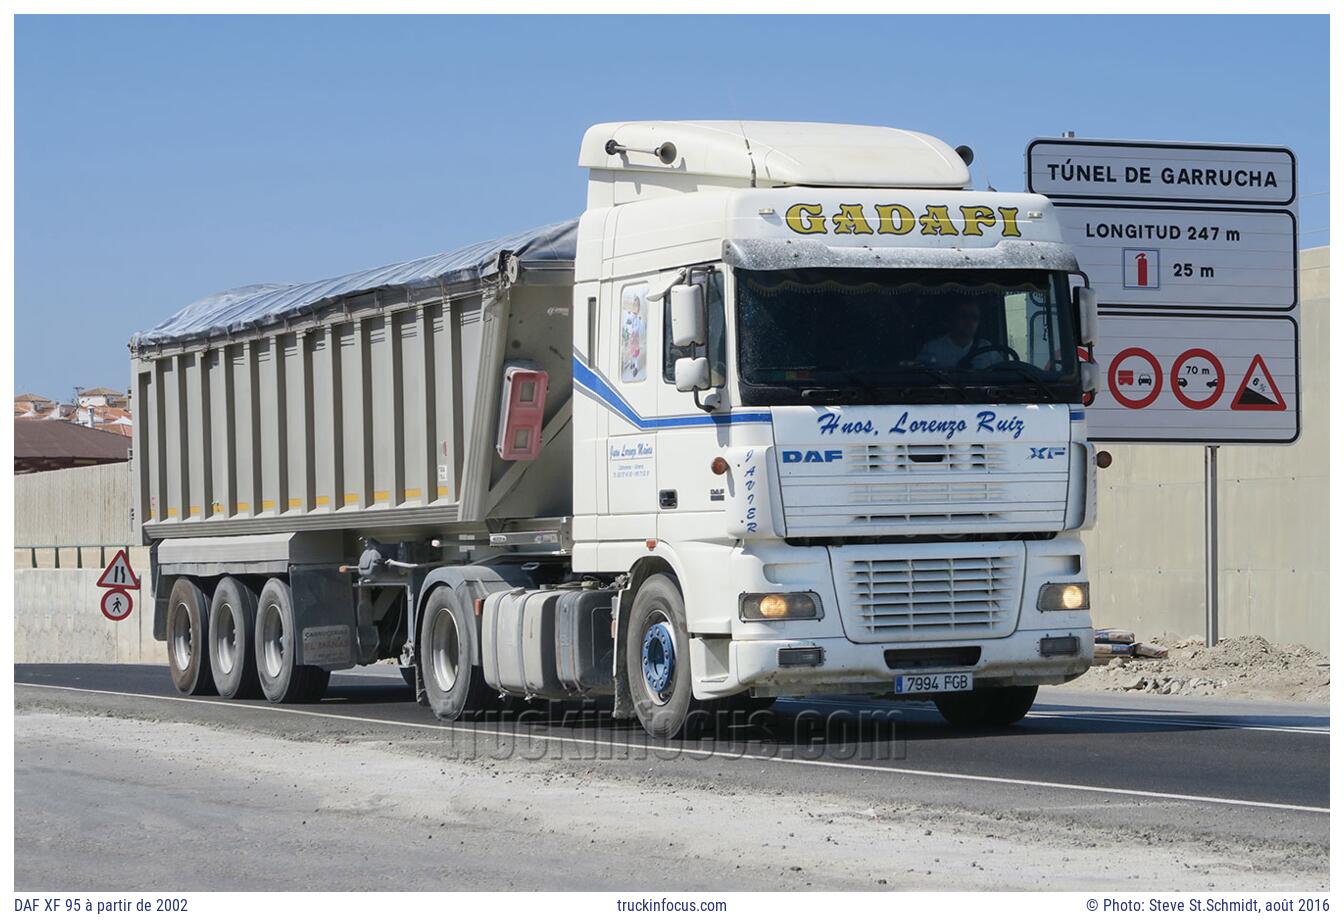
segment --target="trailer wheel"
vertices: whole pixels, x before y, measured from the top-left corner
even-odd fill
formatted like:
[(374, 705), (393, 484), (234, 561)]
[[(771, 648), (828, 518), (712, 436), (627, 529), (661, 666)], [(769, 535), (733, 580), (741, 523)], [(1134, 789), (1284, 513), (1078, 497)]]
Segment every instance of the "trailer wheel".
[(289, 585), (279, 578), (271, 578), (265, 585), (258, 600), (254, 644), (257, 675), (266, 699), (279, 703), (313, 702), (320, 700), (329, 683), (330, 672), (318, 667), (295, 665), (295, 647), (298, 637), (293, 611), (292, 597)]
[(189, 695), (207, 695), (215, 692), (209, 653), (209, 602), (199, 587), (188, 577), (180, 577), (175, 580), (169, 596), (166, 628), (169, 665), (173, 682), (181, 693)]
[(447, 586), (442, 585), (432, 590), (421, 618), (419, 651), (422, 679), (429, 707), (439, 719), (451, 721), (470, 715), (477, 715), (488, 707), (498, 694), (484, 682), (483, 669), (472, 664), (472, 629), (466, 613), (460, 609), (454, 592)]
[(933, 700), (944, 719), (954, 726), (963, 728), (980, 727), (1002, 727), (1016, 723), (1026, 716), (1033, 704), (1039, 688), (1035, 686), (1020, 686), (1016, 687), (990, 687), (959, 693), (938, 694)]
[(221, 696), (228, 698), (256, 698), (260, 690), (256, 667), (254, 631), (256, 619), (257, 597), (251, 589), (231, 577), (224, 577), (217, 586), (211, 598), (209, 623), (210, 663), (214, 682)]
[(632, 701), (640, 723), (649, 734), (662, 739), (693, 737), (700, 734), (714, 715), (715, 705), (711, 702), (699, 702), (693, 698), (688, 634), (683, 596), (676, 582), (666, 575), (658, 574), (644, 580), (634, 600), (625, 640), (626, 665)]

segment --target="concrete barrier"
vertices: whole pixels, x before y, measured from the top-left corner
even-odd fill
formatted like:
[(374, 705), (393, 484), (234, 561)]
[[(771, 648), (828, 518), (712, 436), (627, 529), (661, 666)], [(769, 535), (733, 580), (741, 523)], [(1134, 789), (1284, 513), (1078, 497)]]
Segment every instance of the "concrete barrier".
[[(152, 637), (153, 599), (148, 576), (148, 549), (133, 546), (129, 558), (141, 581), (141, 589), (127, 589), (133, 601), (132, 615), (115, 623), (100, 612), (100, 600), (105, 590), (95, 585), (103, 567), (79, 568), (42, 568), (16, 567), (14, 581), (14, 653), (16, 662), (69, 662), (166, 663), (165, 646)], [(21, 549), (15, 556), (26, 556)], [(96, 564), (97, 553), (91, 555)]]

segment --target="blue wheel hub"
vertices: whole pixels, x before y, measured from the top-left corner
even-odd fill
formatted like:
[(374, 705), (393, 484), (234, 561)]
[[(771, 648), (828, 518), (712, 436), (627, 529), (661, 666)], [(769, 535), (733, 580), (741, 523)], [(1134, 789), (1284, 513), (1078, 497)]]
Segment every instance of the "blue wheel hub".
[(666, 623), (658, 622), (649, 627), (644, 636), (642, 647), (642, 667), (646, 683), (651, 691), (661, 698), (665, 698), (669, 693), (675, 677), (676, 658), (673, 637)]

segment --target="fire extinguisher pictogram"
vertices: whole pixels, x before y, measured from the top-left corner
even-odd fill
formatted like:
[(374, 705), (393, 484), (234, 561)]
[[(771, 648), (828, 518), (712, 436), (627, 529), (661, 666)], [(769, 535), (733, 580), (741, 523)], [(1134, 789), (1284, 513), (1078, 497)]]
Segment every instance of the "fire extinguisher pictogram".
[(1136, 278), (1137, 286), (1142, 287), (1148, 286), (1148, 262), (1146, 253), (1140, 252), (1135, 256), (1136, 266)]

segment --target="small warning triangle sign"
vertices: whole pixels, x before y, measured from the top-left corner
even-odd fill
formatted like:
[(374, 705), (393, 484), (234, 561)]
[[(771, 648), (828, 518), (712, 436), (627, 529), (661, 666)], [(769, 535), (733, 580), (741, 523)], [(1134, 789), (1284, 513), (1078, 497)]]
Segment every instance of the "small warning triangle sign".
[(1253, 359), (1231, 403), (1231, 409), (1238, 410), (1282, 411), (1286, 409), (1286, 404), (1261, 355), (1257, 354)]
[(140, 582), (130, 565), (125, 549), (121, 549), (117, 552), (100, 577), (96, 584), (100, 587), (111, 588), (140, 588)]

